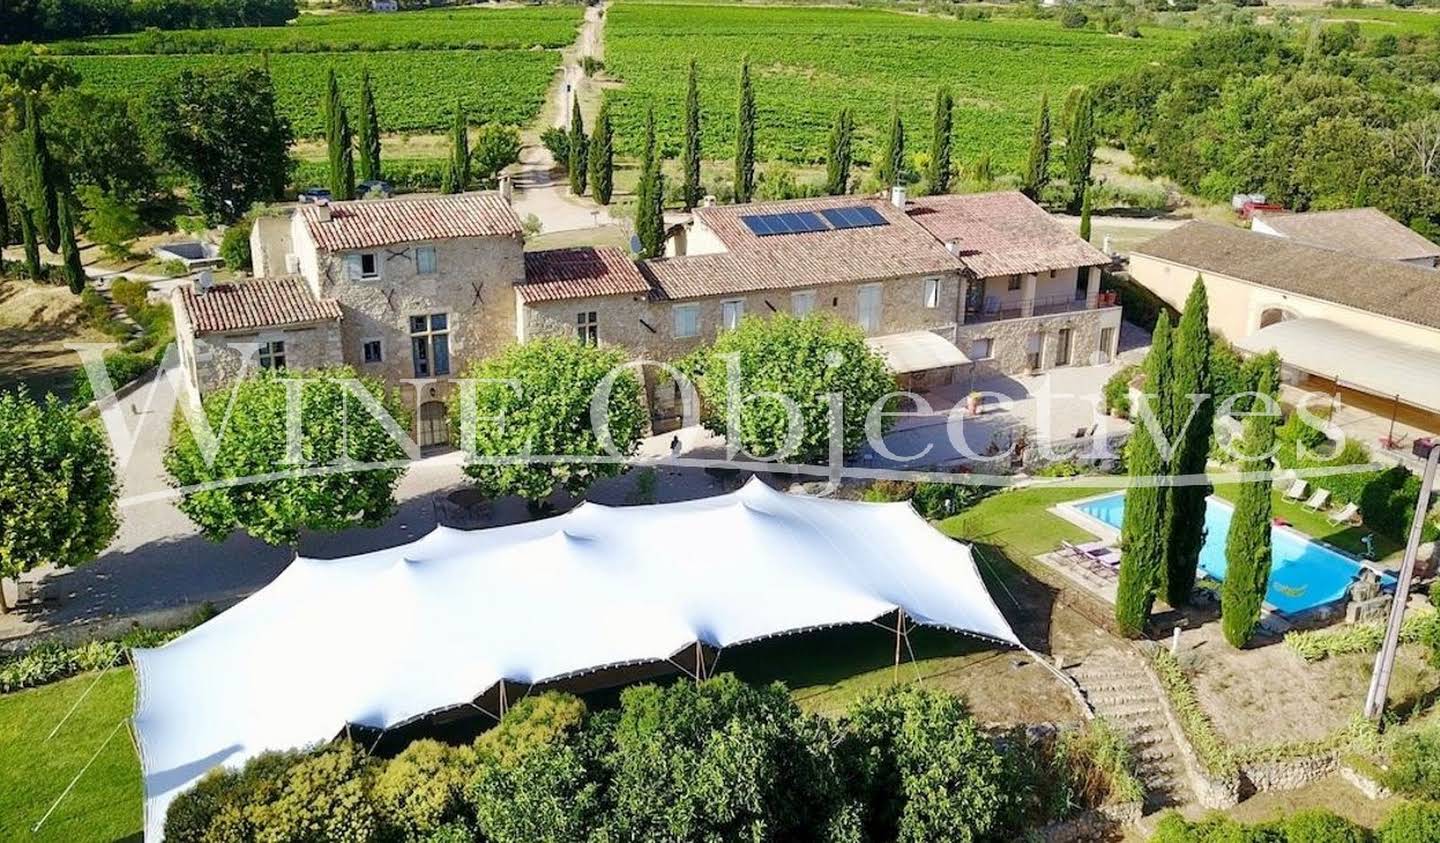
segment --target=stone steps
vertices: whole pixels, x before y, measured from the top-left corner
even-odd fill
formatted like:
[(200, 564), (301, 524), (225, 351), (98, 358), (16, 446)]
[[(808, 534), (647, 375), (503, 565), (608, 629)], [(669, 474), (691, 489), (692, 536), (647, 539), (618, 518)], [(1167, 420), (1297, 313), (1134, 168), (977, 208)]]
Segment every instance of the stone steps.
[(1163, 701), (1159, 699), (1151, 679), (1133, 655), (1116, 652), (1099, 653), (1067, 670), (1097, 714), (1115, 726), (1125, 737), (1131, 749), (1136, 772), (1146, 790), (1145, 813), (1185, 803), (1190, 799), (1180, 750), (1171, 734)]

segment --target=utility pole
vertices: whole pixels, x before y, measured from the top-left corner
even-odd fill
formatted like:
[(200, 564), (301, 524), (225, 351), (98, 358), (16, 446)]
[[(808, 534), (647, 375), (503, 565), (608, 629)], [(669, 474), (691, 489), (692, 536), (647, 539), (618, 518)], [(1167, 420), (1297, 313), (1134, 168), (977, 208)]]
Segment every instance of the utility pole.
[(1431, 444), (1427, 457), (1418, 501), (1390, 612), (1385, 638), (1376, 662), (1365, 706), (1365, 717), (1377, 722), (1383, 714), (1410, 587), (1413, 579), (1414, 569), (1440, 457), (1440, 444)]

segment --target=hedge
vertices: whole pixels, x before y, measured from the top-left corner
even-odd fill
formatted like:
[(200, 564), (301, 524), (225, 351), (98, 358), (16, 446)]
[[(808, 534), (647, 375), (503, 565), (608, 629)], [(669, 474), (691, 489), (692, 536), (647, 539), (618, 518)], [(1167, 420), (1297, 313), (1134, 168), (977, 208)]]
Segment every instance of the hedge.
[[(1285, 634), (1285, 645), (1306, 661), (1317, 661), (1342, 654), (1378, 652), (1384, 637), (1385, 624), (1376, 622), (1305, 631), (1293, 631)], [(1440, 613), (1433, 611), (1415, 611), (1408, 614), (1402, 626), (1400, 639), (1402, 643), (1418, 643), (1427, 644), (1440, 638)]]
[(0, 694), (51, 683), (79, 673), (128, 663), (130, 650), (137, 647), (146, 648), (160, 646), (214, 616), (214, 606), (206, 602), (178, 628), (162, 630), (137, 626), (118, 638), (93, 640), (79, 645), (71, 646), (56, 642), (46, 642), (23, 654), (0, 662)]

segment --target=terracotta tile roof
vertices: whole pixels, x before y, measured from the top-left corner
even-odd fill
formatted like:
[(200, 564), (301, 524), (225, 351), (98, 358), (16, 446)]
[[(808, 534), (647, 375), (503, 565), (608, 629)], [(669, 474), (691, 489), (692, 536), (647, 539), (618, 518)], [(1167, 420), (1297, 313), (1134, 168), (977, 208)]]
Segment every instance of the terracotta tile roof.
[(533, 251), (525, 253), (525, 281), (515, 286), (523, 302), (548, 301), (628, 294), (649, 294), (650, 285), (627, 252), (614, 246), (602, 246)]
[(1133, 250), (1134, 254), (1161, 259), (1199, 271), (1225, 275), (1248, 282), (1351, 307), (1440, 330), (1440, 273), (1395, 261), (1363, 257), (1306, 245), (1284, 238), (1211, 223), (1193, 221), (1150, 240)]
[(315, 299), (303, 279), (296, 276), (257, 280), (236, 284), (232, 283), (218, 284), (200, 296), (190, 285), (180, 287), (180, 302), (196, 335), (295, 325), (338, 320), (342, 317), (339, 305), (334, 299)]
[(908, 210), (910, 217), (941, 243), (957, 242), (959, 258), (979, 277), (988, 277), (1046, 272), (1057, 269), (1108, 264), (1110, 258), (1080, 238), (1063, 224), (1019, 192), (1004, 191), (978, 194), (923, 197), (912, 200)]
[[(494, 193), (469, 193), (456, 195), (336, 202), (323, 207), (312, 203), (298, 207), (313, 240), (321, 251), (337, 251), (362, 249), (409, 242), (490, 236), (519, 236), (522, 231), (521, 223), (507, 202)], [(327, 209), (331, 219), (324, 219)]]
[(1256, 218), (1280, 235), (1314, 246), (1353, 253), (1360, 256), (1394, 260), (1411, 260), (1440, 257), (1440, 247), (1426, 238), (1373, 207), (1300, 213), (1257, 213)]
[[(796, 288), (873, 281), (920, 274), (959, 271), (961, 264), (943, 245), (886, 200), (850, 196), (696, 208), (695, 219), (714, 233), (728, 251), (643, 261), (642, 269), (655, 285), (657, 296), (676, 299), (773, 289)], [(760, 237), (751, 232), (742, 221), (741, 216), (782, 212), (795, 213), (861, 205), (877, 209), (888, 225)]]

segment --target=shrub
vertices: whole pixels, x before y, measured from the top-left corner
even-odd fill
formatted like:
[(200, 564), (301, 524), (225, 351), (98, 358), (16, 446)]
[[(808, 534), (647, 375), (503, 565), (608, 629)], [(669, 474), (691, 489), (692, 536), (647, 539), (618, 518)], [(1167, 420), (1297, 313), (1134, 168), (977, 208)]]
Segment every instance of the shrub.
[(113, 665), (129, 663), (129, 649), (137, 647), (157, 647), (214, 616), (215, 612), (213, 605), (205, 603), (176, 629), (159, 629), (136, 626), (118, 638), (92, 640), (75, 646), (68, 646), (56, 641), (46, 642), (21, 655), (0, 662), (0, 694), (47, 684), (82, 672), (104, 669)]
[(420, 740), (413, 743), (386, 764), (375, 778), (374, 795), (376, 805), (387, 826), (403, 840), (419, 840), (437, 832), (461, 815), (464, 789), (476, 766), (476, 754), (471, 747), (456, 747), (433, 740)]
[(254, 223), (253, 218), (246, 218), (226, 228), (220, 244), (220, 255), (229, 269), (248, 272), (252, 271), (252, 260), (250, 236)]
[(263, 841), (315, 841), (359, 841), (376, 839), (381, 824), (370, 794), (374, 764), (361, 747), (349, 741), (340, 741), (297, 762), (284, 773), (278, 795), (257, 812), (257, 838)]
[[(1305, 661), (1319, 661), (1331, 656), (1353, 653), (1378, 652), (1384, 635), (1384, 625), (1380, 623), (1366, 623), (1323, 629), (1286, 633), (1285, 644)], [(1440, 643), (1440, 613), (1433, 611), (1416, 611), (1408, 614), (1402, 626), (1400, 638), (1402, 643), (1422, 643), (1434, 651)]]
[[(105, 368), (111, 382), (111, 388), (117, 390), (147, 373), (157, 365), (154, 356), (121, 351), (110, 351), (103, 355)], [(96, 398), (86, 369), (82, 368), (73, 373), (71, 399), (74, 404), (88, 404)]]
[(1056, 752), (1057, 765), (1077, 803), (1083, 808), (1094, 808), (1109, 802), (1138, 802), (1144, 798), (1144, 786), (1136, 775), (1130, 746), (1124, 735), (1104, 719), (1095, 719), (1086, 723), (1084, 728), (1063, 733), (1057, 743)]
[(274, 798), (279, 791), (279, 781), (287, 771), (306, 756), (303, 752), (268, 752), (251, 759), (241, 770), (217, 768), (206, 775), (194, 787), (179, 794), (171, 803), (164, 824), (164, 838), (172, 843), (210, 843), (214, 841), (235, 841), (253, 839), (255, 835), (256, 807)]
[(1140, 367), (1133, 365), (1127, 365), (1117, 372), (1105, 383), (1102, 393), (1105, 406), (1105, 412), (1120, 418), (1128, 418), (1131, 409), (1129, 391), (1130, 383), (1138, 373)]
[(1298, 812), (1287, 817), (1280, 824), (1283, 831), (1286, 843), (1368, 843), (1370, 836), (1367, 830), (1344, 818), (1322, 809), (1312, 809)]
[(1412, 797), (1440, 801), (1440, 724), (1431, 724), (1424, 727), (1404, 730), (1390, 740), (1387, 750), (1389, 764), (1382, 777), (1382, 783), (1396, 792)]
[(545, 129), (541, 135), (542, 143), (550, 153), (559, 167), (563, 169), (568, 169), (569, 155), (569, 133), (564, 129), (556, 126), (552, 126)]
[(1440, 839), (1440, 805), (1432, 803), (1405, 803), (1394, 809), (1378, 829), (1378, 843), (1432, 843)]
[(535, 840), (585, 840), (599, 809), (599, 785), (578, 749), (562, 738), (534, 745), (523, 753), (511, 756), (504, 762), (482, 765), (466, 793), (475, 812), (477, 827), (484, 839), (493, 843), (528, 843)]

